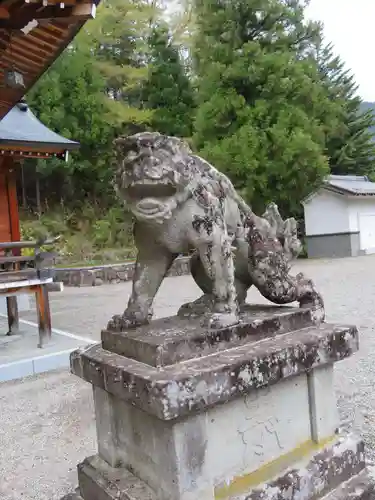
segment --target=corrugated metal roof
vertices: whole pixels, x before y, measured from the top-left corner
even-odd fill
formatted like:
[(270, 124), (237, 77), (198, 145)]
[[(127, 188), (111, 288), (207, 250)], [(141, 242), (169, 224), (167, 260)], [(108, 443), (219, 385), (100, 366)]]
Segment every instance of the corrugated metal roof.
[(367, 177), (363, 176), (355, 176), (351, 175), (345, 176), (335, 175), (331, 175), (325, 180), (326, 187), (330, 188), (330, 190), (342, 193), (343, 194), (348, 194), (364, 196), (375, 196), (375, 183), (370, 181)]
[(38, 120), (25, 103), (18, 103), (0, 122), (0, 145), (24, 145), (26, 148), (28, 145), (39, 146), (60, 146), (65, 150), (78, 149), (79, 143), (65, 138), (56, 133), (51, 130)]

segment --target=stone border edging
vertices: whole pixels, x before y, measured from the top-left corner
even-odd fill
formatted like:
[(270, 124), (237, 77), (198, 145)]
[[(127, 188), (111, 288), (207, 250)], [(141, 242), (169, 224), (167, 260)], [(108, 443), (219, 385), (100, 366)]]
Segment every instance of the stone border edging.
[[(63, 282), (65, 286), (73, 286), (77, 287), (90, 286), (99, 286), (103, 284), (115, 284), (123, 282), (131, 281), (133, 277), (135, 262), (123, 263), (87, 267), (65, 268), (54, 268), (54, 281)], [(178, 276), (190, 274), (189, 257), (179, 257), (174, 262), (167, 276)]]
[(43, 356), (34, 356), (30, 358), (13, 361), (0, 365), (0, 383), (8, 382), (14, 380), (18, 380), (27, 377), (37, 375), (59, 369), (69, 369), (70, 365), (70, 356), (72, 352), (76, 351), (77, 348), (72, 348), (65, 350), (52, 353)]

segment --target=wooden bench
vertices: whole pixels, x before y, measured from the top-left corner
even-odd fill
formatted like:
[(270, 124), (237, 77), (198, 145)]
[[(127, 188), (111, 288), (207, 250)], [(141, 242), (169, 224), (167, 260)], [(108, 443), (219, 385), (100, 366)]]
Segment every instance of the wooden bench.
[[(0, 296), (5, 296), (7, 304), (8, 330), (7, 335), (16, 334), (19, 330), (19, 318), (17, 300), (17, 296), (23, 294), (35, 294), (38, 318), (39, 338), (38, 347), (42, 347), (48, 342), (51, 337), (51, 317), (49, 301), (49, 291), (62, 291), (63, 283), (53, 283), (53, 270), (43, 267), (46, 262), (52, 260), (57, 254), (41, 251), (41, 247), (47, 245), (51, 245), (56, 242), (58, 238), (44, 240), (34, 241), (0, 242)], [(29, 256), (21, 256), (21, 251), (26, 248), (34, 249), (33, 254)]]

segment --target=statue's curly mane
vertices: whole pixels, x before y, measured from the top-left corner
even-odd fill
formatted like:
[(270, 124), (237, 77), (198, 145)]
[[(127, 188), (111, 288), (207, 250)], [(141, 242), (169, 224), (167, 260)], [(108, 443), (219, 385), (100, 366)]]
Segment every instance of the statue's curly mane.
[(158, 160), (162, 163), (165, 170), (174, 171), (174, 183), (177, 188), (182, 188), (190, 191), (191, 197), (195, 199), (197, 203), (206, 205), (214, 202), (212, 196), (220, 201), (227, 197), (233, 198), (237, 203), (242, 214), (251, 213), (251, 209), (236, 192), (232, 184), (226, 175), (219, 171), (208, 162), (200, 157), (195, 155), (188, 144), (180, 138), (168, 136), (155, 132), (143, 132), (129, 136), (118, 137), (114, 142), (116, 157), (116, 164), (115, 185), (117, 189), (125, 184), (126, 172), (137, 164), (141, 164), (143, 159), (151, 158), (154, 152), (158, 154)]
[[(130, 155), (132, 161), (141, 154), (145, 150), (156, 151), (154, 150), (162, 151), (172, 158), (177, 155), (181, 155), (187, 157), (192, 154), (190, 147), (181, 139), (174, 137), (166, 136), (156, 132), (151, 132), (147, 133), (140, 133), (130, 136), (122, 136), (114, 140), (114, 146), (116, 154), (121, 158), (124, 159)], [(132, 155), (133, 152), (135, 156)]]

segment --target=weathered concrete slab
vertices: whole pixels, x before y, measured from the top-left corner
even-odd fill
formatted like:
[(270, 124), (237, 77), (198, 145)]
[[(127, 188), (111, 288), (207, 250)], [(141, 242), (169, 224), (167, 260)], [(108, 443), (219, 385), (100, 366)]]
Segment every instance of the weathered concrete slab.
[(84, 457), (94, 454), (97, 450), (92, 397), (89, 385), (64, 370), (0, 384), (0, 401), (2, 425), (0, 432), (1, 451), (0, 468), (0, 500), (58, 500), (77, 486), (76, 466)]
[(71, 368), (73, 373), (96, 386), (102, 388), (119, 398), (163, 420), (169, 420), (190, 414), (224, 402), (305, 372), (313, 368), (344, 359), (358, 350), (358, 332), (355, 327), (321, 324), (274, 337), (266, 338), (200, 358), (194, 359), (159, 369), (105, 350), (97, 345), (71, 354)]
[(234, 326), (218, 329), (214, 329), (202, 326), (199, 319), (184, 319), (173, 316), (153, 321), (148, 325), (123, 332), (102, 330), (102, 345), (104, 349), (150, 365), (158, 367), (175, 364), (181, 361), (216, 353), (220, 351), (242, 345), (250, 341), (254, 342), (304, 328), (313, 324), (313, 319), (310, 310), (291, 307), (246, 305), (240, 316), (240, 323)]
[(26, 324), (21, 321), (19, 333), (10, 336), (6, 335), (8, 328), (6, 319), (0, 316), (0, 329), (4, 333), (0, 333), (0, 382), (5, 382), (61, 368), (68, 368), (70, 365), (70, 354), (79, 347), (89, 345), (89, 338), (86, 342), (77, 338), (61, 334), (53, 333), (51, 341), (41, 349), (37, 347), (39, 339), (37, 325)]

